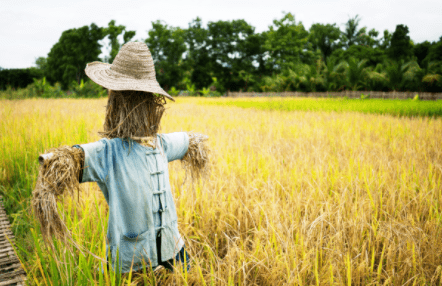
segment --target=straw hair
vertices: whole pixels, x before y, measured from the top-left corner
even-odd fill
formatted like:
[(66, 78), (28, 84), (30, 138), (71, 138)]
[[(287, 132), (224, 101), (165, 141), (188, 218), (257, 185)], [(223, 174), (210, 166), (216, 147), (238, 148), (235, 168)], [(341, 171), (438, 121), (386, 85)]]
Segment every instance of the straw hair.
[(164, 97), (153, 94), (149, 92), (135, 91), (119, 91), (109, 90), (109, 96), (103, 128), (99, 135), (105, 138), (139, 138), (146, 137), (155, 138), (157, 133), (159, 132), (161, 119), (164, 113), (166, 101)]
[(126, 90), (142, 91), (160, 94), (173, 101), (175, 100), (166, 92), (162, 89), (156, 79), (156, 75), (153, 60), (150, 52), (146, 44), (141, 42), (131, 42), (124, 44), (111, 65), (100, 62), (93, 62), (88, 64), (85, 70), (87, 76), (96, 83), (108, 89), (117, 91)]

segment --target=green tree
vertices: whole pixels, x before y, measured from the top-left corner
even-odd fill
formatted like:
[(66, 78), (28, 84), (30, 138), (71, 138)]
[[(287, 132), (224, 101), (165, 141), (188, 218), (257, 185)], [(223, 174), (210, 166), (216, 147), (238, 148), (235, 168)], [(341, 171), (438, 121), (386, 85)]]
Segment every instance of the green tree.
[[(250, 80), (250, 77), (245, 77), (244, 74), (253, 74), (255, 69), (253, 64), (254, 56), (257, 51), (253, 42), (247, 40), (254, 35), (254, 28), (244, 20), (234, 20), (232, 21), (220, 21), (208, 23), (208, 49), (211, 62), (212, 73), (225, 88), (229, 90), (238, 90), (245, 87)], [(241, 75), (239, 73), (243, 71)]]
[(415, 71), (416, 65), (418, 69), (418, 64), (414, 61), (405, 62), (404, 59), (397, 61), (388, 60), (385, 70), (387, 75), (388, 85), (391, 90), (401, 91), (402, 90), (406, 90), (407, 83), (412, 82), (415, 75)]
[(185, 39), (185, 32), (182, 28), (168, 26), (168, 25), (158, 20), (158, 21), (152, 23), (152, 29), (147, 32), (149, 36), (145, 41), (152, 55), (155, 65), (156, 77), (161, 86), (167, 90), (173, 86), (176, 86), (183, 78), (185, 69), (183, 61), (183, 55), (186, 50)]
[(416, 58), (409, 62), (409, 67), (405, 73), (405, 79), (403, 89), (407, 90), (416, 91), (426, 91), (433, 92), (435, 85), (435, 81), (429, 80), (432, 75), (436, 75), (438, 71), (434, 68), (437, 67), (436, 62), (432, 62), (422, 67), (418, 63), (417, 58)]
[[(121, 25), (117, 26), (115, 24), (115, 20), (111, 20), (108, 24), (108, 28), (104, 29), (104, 33), (109, 37), (110, 42), (109, 44), (111, 49), (109, 59), (105, 59), (105, 62), (112, 63), (119, 51), (122, 45), (123, 45), (128, 42), (134, 37), (136, 32), (134, 31), (127, 31), (125, 26)], [(118, 36), (122, 34), (124, 31), (123, 38), (123, 44), (121, 44), (118, 40)]]
[(387, 51), (390, 47), (391, 43), (392, 35), (388, 30), (384, 30), (382, 39), (381, 40), (379, 44), (379, 46), (383, 51)]
[(267, 64), (267, 59), (269, 55), (269, 51), (266, 48), (266, 43), (268, 34), (265, 32), (261, 33), (256, 33), (248, 37), (247, 40), (253, 55), (252, 56), (255, 65), (257, 63), (256, 75), (260, 77), (265, 76), (271, 75), (273, 71), (273, 67)]
[(302, 72), (302, 68), (303, 64), (295, 66), (295, 70), (289, 69), (284, 69), (281, 73), (275, 74), (271, 76), (264, 76), (259, 84), (260, 84), (260, 89), (265, 92), (276, 92), (291, 91), (295, 91), (302, 90), (303, 87), (301, 85), (302, 81), (305, 81), (305, 78)]
[(312, 65), (302, 64), (295, 65), (293, 69), (284, 69), (281, 73), (264, 77), (261, 83), (260, 87), (262, 91), (272, 91), (276, 92), (289, 91), (303, 91), (308, 92), (325, 91), (325, 81), (322, 73), (323, 61), (319, 58), (316, 63)]
[(424, 60), (428, 55), (432, 46), (431, 42), (425, 41), (424, 42), (416, 44), (414, 47), (413, 51), (414, 55), (416, 58), (418, 63), (421, 68), (425, 65), (429, 63), (427, 62), (424, 63)]
[(345, 88), (346, 81), (346, 77), (344, 73), (345, 69), (344, 70), (343, 64), (339, 64), (336, 62), (338, 62), (336, 58), (330, 57), (327, 63), (323, 64), (323, 72), (322, 70), (324, 81), (324, 86), (326, 91), (341, 90)]
[(365, 87), (365, 81), (368, 76), (369, 69), (366, 66), (367, 61), (366, 59), (360, 60), (352, 57), (347, 60), (349, 61), (344, 62), (344, 67), (346, 71), (347, 81), (348, 87), (352, 90), (360, 90), (360, 89)]
[(267, 62), (277, 73), (285, 69), (289, 69), (300, 63), (305, 63), (309, 64), (313, 63), (314, 58), (314, 54), (312, 50), (311, 45), (308, 41), (308, 33), (301, 22), (297, 23), (295, 22), (295, 18), (291, 13), (287, 13), (281, 20), (274, 20), (272, 25), (266, 33), (265, 47), (269, 53), (269, 56)]
[(414, 69), (414, 80), (412, 83), (412, 90), (418, 91), (435, 92), (442, 92), (442, 71), (440, 67), (440, 62), (432, 61), (422, 67), (418, 65)]
[(408, 35), (409, 31), (407, 26), (401, 24), (396, 26), (396, 29), (392, 36), (391, 40), (391, 44), (388, 53), (390, 58), (394, 60), (398, 61), (402, 59), (406, 60), (410, 58), (413, 54), (413, 48), (410, 37)]
[(341, 34), (341, 42), (347, 49), (353, 45), (357, 43), (359, 32), (358, 28), (360, 20), (358, 15), (357, 14), (354, 18), (350, 18), (346, 23), (345, 25), (345, 29)]
[(36, 64), (37, 68), (41, 70), (43, 75), (46, 76), (47, 72), (47, 58), (43, 57), (38, 57), (35, 61), (35, 66)]
[(187, 70), (190, 75), (190, 81), (194, 83), (199, 90), (210, 85), (212, 81), (212, 63), (209, 54), (208, 48), (209, 34), (208, 30), (203, 27), (201, 18), (197, 17), (196, 19), (189, 23), (189, 27), (185, 32), (185, 41), (188, 48), (185, 58)]
[(341, 33), (340, 29), (335, 24), (331, 25), (329, 24), (325, 25), (317, 23), (319, 24), (313, 24), (309, 30), (310, 34), (309, 36), (309, 40), (312, 44), (312, 48), (315, 50), (318, 49), (321, 51), (324, 62), (327, 62), (328, 57), (333, 53), (333, 51), (341, 47), (339, 42), (336, 41), (339, 40)]
[(442, 74), (442, 37), (440, 37), (439, 41), (432, 44), (432, 46), (430, 47), (428, 55), (424, 61), (429, 63), (433, 62), (434, 63), (433, 68), (434, 69), (440, 74)]
[(4, 69), (0, 70), (0, 90), (5, 90), (8, 86), (12, 88), (24, 88), (28, 86), (28, 85), (32, 83), (34, 78), (40, 79), (44, 76), (41, 70), (35, 67), (23, 69)]
[(300, 79), (299, 85), (301, 90), (308, 92), (325, 91), (324, 87), (325, 81), (321, 73), (323, 63), (321, 59), (318, 59), (316, 63), (312, 65), (302, 64), (298, 65), (299, 74), (301, 74)]
[(357, 40), (358, 45), (373, 48), (378, 47), (380, 44), (380, 40), (377, 39), (379, 32), (374, 29), (370, 30), (367, 34), (366, 29), (368, 28), (364, 27), (359, 30)]
[(47, 72), (49, 80), (53, 83), (60, 82), (65, 90), (74, 79), (79, 84), (81, 80), (86, 78), (84, 71), (87, 63), (100, 60), (98, 57), (101, 52), (101, 46), (98, 41), (102, 40), (105, 35), (104, 30), (93, 23), (89, 26), (91, 27), (85, 26), (78, 28), (70, 29), (63, 32), (59, 40), (51, 49), (47, 58)]
[(372, 66), (367, 68), (367, 77), (365, 81), (365, 84), (366, 90), (388, 91), (388, 80), (386, 72), (384, 71), (383, 64), (379, 63), (379, 65), (378, 63), (374, 69)]
[(362, 45), (353, 45), (346, 50), (339, 49), (335, 50), (331, 56), (339, 62), (343, 61), (347, 61), (351, 58), (366, 59), (367, 61), (367, 66), (375, 67), (377, 64), (382, 63), (387, 59), (387, 55), (385, 53), (381, 48), (377, 47), (373, 48), (368, 46)]

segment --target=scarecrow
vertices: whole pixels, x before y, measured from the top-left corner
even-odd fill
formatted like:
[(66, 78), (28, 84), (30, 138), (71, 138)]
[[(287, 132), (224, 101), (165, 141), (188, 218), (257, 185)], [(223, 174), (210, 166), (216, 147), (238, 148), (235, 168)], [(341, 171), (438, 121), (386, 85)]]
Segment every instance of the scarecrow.
[(79, 191), (79, 183), (88, 182), (97, 182), (109, 206), (109, 217), (106, 244), (107, 261), (122, 272), (142, 270), (143, 264), (154, 268), (159, 265), (171, 270), (174, 262), (183, 262), (188, 257), (184, 249), (184, 241), (178, 230), (177, 215), (169, 181), (168, 161), (182, 160), (183, 166), (193, 179), (207, 172), (208, 160), (207, 136), (201, 134), (188, 132), (179, 132), (167, 134), (158, 134), (167, 99), (174, 101), (172, 97), (160, 87), (156, 79), (154, 65), (150, 52), (146, 44), (139, 42), (131, 42), (123, 45), (112, 64), (97, 62), (89, 63), (85, 70), (88, 77), (98, 84), (108, 89), (108, 100), (103, 130), (99, 134), (103, 139), (93, 143), (55, 148), (38, 158), (41, 164), (36, 186), (33, 192), (32, 206), (35, 215), (40, 222), (42, 234), (46, 242), (52, 245), (51, 237), (55, 236), (65, 242), (72, 242), (79, 250), (57, 209), (57, 202), (65, 192), (73, 194), (75, 190)]

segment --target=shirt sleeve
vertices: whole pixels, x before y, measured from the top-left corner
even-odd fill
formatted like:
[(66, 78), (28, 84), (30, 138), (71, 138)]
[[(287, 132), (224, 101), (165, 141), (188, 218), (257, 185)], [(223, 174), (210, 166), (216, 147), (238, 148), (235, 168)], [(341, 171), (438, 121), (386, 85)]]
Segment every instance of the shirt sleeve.
[(160, 136), (162, 145), (166, 155), (167, 155), (168, 163), (175, 160), (182, 159), (187, 152), (189, 144), (189, 138), (187, 132), (174, 132), (176, 133), (162, 134)]
[(80, 183), (89, 182), (104, 182), (108, 172), (107, 154), (109, 154), (109, 146), (103, 138), (102, 140), (92, 143), (85, 144), (72, 146), (83, 149), (85, 156), (84, 166), (82, 178)]

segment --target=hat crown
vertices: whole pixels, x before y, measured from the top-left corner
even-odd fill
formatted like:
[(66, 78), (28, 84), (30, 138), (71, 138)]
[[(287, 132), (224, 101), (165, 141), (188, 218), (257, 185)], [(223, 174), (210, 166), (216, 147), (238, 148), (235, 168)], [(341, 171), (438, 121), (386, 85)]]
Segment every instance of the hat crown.
[(124, 44), (114, 60), (111, 67), (112, 71), (116, 72), (128, 77), (136, 79), (141, 79), (156, 80), (156, 76), (155, 71), (153, 60), (149, 49), (145, 43), (139, 42), (131, 42)]

